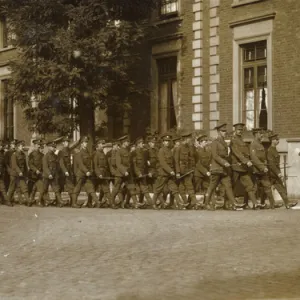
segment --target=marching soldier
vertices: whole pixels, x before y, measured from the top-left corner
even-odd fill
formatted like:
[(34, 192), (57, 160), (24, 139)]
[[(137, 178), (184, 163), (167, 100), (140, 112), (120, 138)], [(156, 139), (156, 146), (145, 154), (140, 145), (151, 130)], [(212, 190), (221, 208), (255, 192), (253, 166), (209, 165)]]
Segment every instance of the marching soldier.
[(20, 204), (24, 204), (29, 206), (33, 205), (32, 204), (29, 199), (28, 188), (26, 183), (28, 172), (25, 153), (23, 151), (23, 147), (25, 146), (25, 142), (23, 141), (17, 141), (16, 146), (16, 151), (12, 154), (11, 158), (10, 169), (11, 179), (8, 194), (8, 200), (10, 203), (12, 199), (17, 188), (19, 188), (21, 193), (23, 194), (25, 200), (23, 203), (21, 200)]
[(1, 139), (0, 141), (0, 194), (2, 199), (1, 204), (3, 204), (9, 206), (13, 206), (11, 202), (8, 199), (6, 192), (5, 184), (4, 181), (6, 170), (5, 158), (4, 143)]
[(48, 193), (49, 186), (51, 185), (53, 191), (54, 191), (57, 201), (57, 203), (56, 203), (58, 207), (62, 207), (67, 203), (64, 203), (61, 197), (59, 179), (59, 161), (58, 157), (55, 153), (56, 149), (56, 143), (52, 141), (46, 144), (48, 148), (48, 152), (44, 155), (43, 160), (43, 173), (44, 193), (45, 205), (47, 206), (51, 203)]
[[(261, 142), (262, 134), (262, 128), (256, 128), (252, 130), (254, 135), (254, 139), (250, 146), (250, 157), (253, 164), (254, 174), (257, 182), (261, 184), (263, 188), (264, 194), (268, 197), (270, 204), (270, 208), (273, 209), (275, 208), (275, 201), (271, 189), (271, 185), (268, 174), (269, 170), (267, 166), (267, 158), (265, 148)], [(261, 203), (263, 207), (264, 207), (264, 203)]]
[(101, 139), (96, 142), (96, 150), (94, 156), (94, 166), (96, 178), (97, 185), (100, 193), (99, 198), (100, 203), (102, 204), (102, 200), (103, 196), (105, 200), (104, 203), (107, 201), (109, 202), (107, 203), (111, 203), (111, 195), (108, 176), (109, 177), (110, 175), (108, 162), (108, 158), (104, 152), (104, 148), (106, 141), (102, 139)]
[(231, 153), (233, 176), (233, 186), (235, 186), (239, 180), (245, 189), (248, 198), (252, 201), (253, 205), (253, 209), (256, 209), (260, 207), (257, 203), (255, 192), (255, 187), (251, 178), (251, 173), (249, 168), (253, 166), (250, 157), (250, 150), (248, 144), (244, 142), (243, 137), (243, 133), (245, 124), (241, 123), (233, 124), (235, 131), (231, 141)]
[(77, 198), (74, 192), (75, 185), (74, 184), (74, 169), (72, 166), (72, 149), (74, 149), (80, 142), (80, 140), (77, 142), (72, 146), (69, 145), (70, 141), (68, 137), (64, 137), (62, 141), (63, 145), (63, 148), (59, 151), (58, 155), (59, 159), (59, 163), (60, 169), (63, 175), (64, 183), (64, 190), (69, 194), (70, 198), (71, 207), (76, 208), (80, 208), (80, 207), (77, 203)]
[(269, 167), (269, 172), (271, 184), (275, 187), (284, 202), (286, 208), (288, 209), (297, 205), (297, 202), (291, 203), (289, 203), (289, 200), (287, 194), (286, 188), (283, 184), (282, 179), (283, 181), (283, 174), (281, 173), (280, 164), (280, 156), (278, 152), (276, 147), (279, 143), (279, 138), (277, 134), (274, 134), (270, 136), (271, 144), (267, 152), (267, 159)]
[(149, 188), (150, 192), (153, 192), (153, 187), (157, 177), (158, 157), (158, 151), (156, 147), (156, 139), (157, 138), (149, 136), (151, 137), (148, 137), (148, 147), (147, 156), (148, 172), (149, 176), (147, 178)]
[(32, 141), (34, 146), (34, 150), (29, 154), (28, 158), (29, 176), (28, 175), (30, 182), (31, 180), (32, 188), (30, 199), (31, 203), (35, 203), (35, 196), (36, 190), (39, 194), (39, 196), (37, 201), (37, 205), (40, 206), (44, 206), (43, 200), (43, 196), (44, 190), (42, 174), (43, 170), (43, 158), (44, 154), (41, 151), (41, 149), (42, 141), (38, 139)]
[(76, 156), (76, 184), (74, 189), (74, 193), (77, 198), (83, 186), (85, 190), (89, 199), (91, 196), (92, 204), (88, 199), (82, 206), (83, 207), (89, 206), (92, 207), (100, 207), (100, 203), (95, 192), (94, 184), (92, 179), (93, 173), (93, 154), (92, 156), (87, 147), (89, 139), (88, 137), (83, 137), (81, 141), (81, 148), (80, 152)]
[[(218, 137), (212, 142), (211, 147), (212, 152), (211, 171), (210, 169), (211, 175), (210, 184), (206, 196), (205, 200), (205, 204), (207, 207), (209, 203), (210, 204), (212, 196), (217, 186), (221, 183), (223, 186), (228, 200), (233, 210), (236, 210), (235, 200), (232, 188), (232, 185), (230, 175), (230, 167), (228, 151), (228, 146), (225, 140), (225, 137), (227, 132), (226, 123), (215, 127), (218, 133)], [(213, 198), (211, 209), (215, 211), (216, 203), (215, 198)]]
[(183, 203), (179, 195), (178, 187), (175, 181), (175, 167), (173, 154), (169, 144), (171, 140), (171, 136), (167, 135), (162, 135), (163, 145), (160, 149), (158, 153), (159, 166), (158, 173), (158, 177), (156, 183), (155, 182), (153, 202), (156, 207), (156, 202), (159, 196), (163, 191), (166, 184), (171, 193), (174, 197), (176, 207), (181, 208), (188, 206), (184, 203)]
[[(133, 176), (133, 168), (131, 160), (131, 155), (128, 149), (129, 145), (129, 140), (127, 135), (120, 138), (121, 145), (120, 149), (116, 152), (116, 174), (114, 187), (112, 193), (112, 207), (117, 208), (115, 201), (116, 195), (121, 192), (122, 185), (125, 184), (127, 191), (130, 195), (132, 199), (134, 204), (134, 208), (138, 208), (144, 205), (140, 204), (137, 197), (137, 193)], [(124, 207), (126, 204), (123, 199), (122, 207)]]
[[(185, 193), (187, 193), (191, 201), (189, 206), (192, 208), (197, 204), (193, 183), (193, 175), (194, 169), (193, 171), (194, 163), (193, 165), (194, 160), (193, 153), (191, 150), (191, 144), (190, 146), (192, 134), (190, 133), (188, 134), (182, 135), (183, 140), (182, 140), (181, 144), (174, 152), (176, 175), (177, 180), (179, 180), (179, 191), (182, 198), (185, 204), (188, 204), (188, 200)], [(181, 176), (185, 176), (182, 179)]]
[(204, 196), (207, 192), (207, 190), (209, 186), (210, 178), (211, 174), (209, 170), (212, 156), (211, 149), (207, 146), (208, 144), (207, 139), (207, 135), (202, 135), (197, 138), (198, 146), (196, 149), (195, 158), (196, 164), (194, 174), (194, 178), (195, 190), (196, 192), (200, 191), (204, 193)]
[(18, 140), (14, 139), (8, 143), (9, 147), (8, 145), (6, 152), (5, 150), (5, 160), (6, 168), (5, 185), (8, 193), (10, 185), (10, 184), (12, 180), (11, 169), (11, 158), (12, 154), (16, 151), (16, 145), (17, 141)]
[(139, 137), (136, 141), (136, 149), (134, 153), (133, 154), (133, 163), (134, 171), (136, 178), (136, 183), (138, 186), (142, 194), (146, 199), (146, 201), (147, 205), (153, 207), (152, 199), (151, 199), (147, 182), (148, 173), (147, 158), (147, 154), (144, 147), (144, 139)]

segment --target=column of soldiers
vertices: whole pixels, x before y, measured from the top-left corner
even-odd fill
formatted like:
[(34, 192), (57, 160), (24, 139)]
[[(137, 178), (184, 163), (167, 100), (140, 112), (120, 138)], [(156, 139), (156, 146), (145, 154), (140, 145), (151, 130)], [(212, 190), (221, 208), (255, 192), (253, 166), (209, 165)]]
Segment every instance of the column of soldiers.
[[(19, 203), (29, 206), (35, 205), (43, 207), (55, 204), (59, 207), (68, 206), (75, 208), (87, 207), (134, 208), (147, 208), (160, 209), (164, 208), (185, 209), (201, 209), (214, 210), (221, 207), (217, 205), (216, 189), (224, 197), (223, 209), (238, 210), (249, 208), (249, 199), (252, 203), (251, 209), (274, 208), (281, 206), (275, 204), (271, 187), (276, 187), (287, 209), (298, 204), (289, 202), (280, 165), (280, 157), (276, 148), (280, 138), (275, 134), (270, 136), (271, 145), (267, 151), (261, 141), (262, 129), (253, 129), (254, 141), (249, 145), (243, 139), (244, 123), (234, 124), (234, 133), (229, 145), (225, 139), (227, 132), (227, 124), (216, 126), (218, 137), (211, 142), (206, 134), (193, 138), (191, 133), (185, 133), (180, 136), (162, 135), (160, 142), (157, 136), (148, 136), (146, 142), (142, 137), (131, 143), (127, 135), (109, 143), (103, 139), (97, 139), (93, 154), (88, 147), (89, 139), (84, 137), (71, 146), (68, 138), (58, 139), (63, 145), (63, 149), (57, 150), (57, 140), (45, 143), (38, 139), (33, 141), (33, 149), (26, 158), (24, 150), (24, 141), (12, 140), (8, 149), (0, 140), (0, 190), (2, 204), (13, 206), (17, 194)], [(239, 182), (244, 188), (244, 203), (237, 203), (234, 191)], [(86, 200), (79, 204), (78, 197), (81, 191), (85, 191), (87, 195)], [(61, 195), (62, 191), (68, 192), (69, 197), (67, 201)], [(50, 185), (55, 198), (48, 196)], [(44, 145), (47, 145), (47, 151), (44, 155)], [(196, 197), (200, 193), (203, 198)], [(265, 204), (267, 198), (270, 205)]]

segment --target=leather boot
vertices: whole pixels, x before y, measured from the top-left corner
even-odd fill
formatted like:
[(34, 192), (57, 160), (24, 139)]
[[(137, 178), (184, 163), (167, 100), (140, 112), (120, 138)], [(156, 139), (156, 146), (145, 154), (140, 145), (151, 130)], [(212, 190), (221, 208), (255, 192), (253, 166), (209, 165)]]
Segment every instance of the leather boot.
[(62, 206), (63, 208), (64, 204), (62, 200), (61, 196), (59, 192), (56, 192), (55, 194), (57, 201), (56, 206), (61, 208)]
[(70, 195), (71, 207), (74, 208), (81, 208), (81, 206), (77, 204), (77, 198), (75, 194), (70, 194), (69, 197)]

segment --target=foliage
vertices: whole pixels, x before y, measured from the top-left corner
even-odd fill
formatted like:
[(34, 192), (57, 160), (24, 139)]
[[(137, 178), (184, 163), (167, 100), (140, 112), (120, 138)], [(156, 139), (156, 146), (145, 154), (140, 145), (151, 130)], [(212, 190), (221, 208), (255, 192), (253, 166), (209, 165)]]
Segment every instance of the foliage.
[[(12, 76), (9, 92), (9, 96), (22, 105), (29, 123), (30, 130), (34, 130), (43, 134), (56, 132), (66, 134), (79, 125), (82, 133), (92, 135), (94, 129), (91, 122), (93, 112), (96, 107), (104, 108), (109, 103), (114, 102), (119, 104), (130, 95), (143, 92), (137, 84), (129, 77), (128, 72), (134, 64), (139, 63), (140, 55), (137, 47), (143, 40), (148, 31), (145, 20), (151, 10), (156, 4), (154, 0), (41, 0), (0, 0), (1, 15), (6, 17), (17, 36), (16, 45), (18, 52), (18, 58), (11, 63)], [(37, 105), (32, 106), (32, 98), (37, 101)]]

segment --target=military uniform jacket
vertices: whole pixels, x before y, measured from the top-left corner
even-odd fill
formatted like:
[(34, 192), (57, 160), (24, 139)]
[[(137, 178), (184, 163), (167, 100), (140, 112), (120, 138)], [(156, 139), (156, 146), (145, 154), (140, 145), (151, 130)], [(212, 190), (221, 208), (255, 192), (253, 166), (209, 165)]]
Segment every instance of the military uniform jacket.
[(191, 163), (194, 161), (191, 149), (191, 146), (190, 146), (186, 144), (182, 144), (177, 148), (174, 149), (174, 155), (175, 165), (175, 169), (177, 174), (184, 174), (190, 171), (194, 165)]
[(196, 165), (194, 175), (197, 177), (203, 177), (207, 176), (207, 172), (209, 172), (209, 170), (211, 162), (212, 154), (210, 150), (210, 149), (200, 147), (196, 150), (195, 157)]
[(93, 173), (93, 155), (87, 150), (89, 149), (81, 149), (79, 153), (76, 156), (76, 177), (82, 178), (80, 177), (85, 177), (87, 172)]
[(39, 177), (39, 175), (35, 172), (40, 171), (38, 172), (42, 173), (43, 167), (43, 158), (44, 154), (37, 150), (35, 150), (31, 152), (28, 157), (28, 165), (30, 172), (30, 178), (34, 180), (37, 180)]
[(132, 171), (131, 168), (132, 167), (131, 162), (131, 154), (128, 149), (124, 148), (120, 148), (116, 153), (116, 174), (115, 176), (119, 177), (123, 177), (126, 172), (131, 173), (133, 173), (129, 171)]
[(259, 141), (255, 140), (250, 144), (250, 157), (253, 164), (253, 167), (254, 173), (263, 173), (265, 168), (267, 167), (267, 161), (266, 152), (264, 146)]
[(116, 156), (117, 150), (113, 149), (107, 153), (108, 161), (110, 172), (113, 175), (111, 176), (116, 176), (117, 171), (116, 162)]
[(5, 160), (7, 173), (10, 175), (12, 175), (11, 160), (12, 154), (16, 151), (14, 150), (8, 150), (5, 154)]
[(98, 176), (102, 175), (102, 177), (106, 177), (110, 175), (109, 172), (109, 168), (107, 156), (105, 154), (103, 150), (97, 150), (94, 155), (94, 168), (96, 176)]
[(234, 135), (231, 141), (231, 155), (232, 169), (237, 172), (247, 172), (247, 164), (250, 160), (250, 152), (249, 145), (243, 141), (243, 138), (238, 136)]
[(211, 145), (212, 156), (211, 165), (211, 172), (217, 174), (227, 173), (225, 167), (225, 163), (229, 163), (228, 147), (224, 139), (223, 139), (219, 137), (213, 141)]
[(132, 156), (134, 172), (136, 176), (145, 175), (148, 173), (147, 158), (147, 152), (144, 150), (146, 149), (137, 148), (132, 154)]
[(158, 160), (158, 152), (157, 148), (149, 148), (147, 152), (148, 170), (148, 172), (155, 176), (156, 174), (157, 176)]
[(270, 176), (273, 178), (278, 178), (278, 176), (281, 172), (280, 167), (280, 156), (276, 148), (277, 147), (271, 146), (268, 148), (267, 155), (267, 159), (269, 167), (270, 172)]
[(48, 178), (51, 174), (53, 177), (53, 178), (58, 176), (59, 170), (59, 161), (58, 156), (52, 151), (50, 151), (46, 153), (43, 158), (43, 176), (44, 178)]
[(74, 173), (72, 171), (71, 155), (71, 151), (69, 147), (65, 147), (59, 152), (58, 156), (59, 160), (59, 165), (61, 170), (64, 174), (67, 172), (70, 174)]
[(11, 157), (11, 176), (13, 176), (17, 177), (22, 172), (25, 177), (27, 174), (27, 167), (26, 156), (24, 152), (22, 151), (17, 151), (13, 153)]
[(5, 154), (4, 150), (1, 150), (0, 153), (0, 177), (2, 180), (5, 173), (6, 169)]
[(168, 147), (163, 146), (159, 151), (158, 154), (158, 159), (159, 163), (158, 174), (161, 176), (170, 176), (171, 171), (175, 172), (175, 168), (173, 154), (172, 150)]

